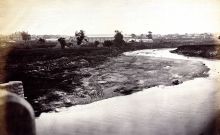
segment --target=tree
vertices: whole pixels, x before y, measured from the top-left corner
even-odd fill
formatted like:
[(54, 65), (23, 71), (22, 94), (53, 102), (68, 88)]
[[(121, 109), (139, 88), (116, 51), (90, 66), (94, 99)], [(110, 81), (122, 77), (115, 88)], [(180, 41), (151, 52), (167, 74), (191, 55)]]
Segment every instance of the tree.
[(218, 36), (218, 39), (220, 39), (220, 36)]
[(21, 32), (22, 40), (26, 41), (25, 42), (31, 39), (31, 35), (26, 32), (22, 31), (24, 32)]
[(97, 47), (100, 43), (100, 42), (96, 40), (94, 43), (95, 46)]
[(85, 40), (86, 42), (85, 37), (85, 32), (82, 30), (81, 29), (78, 33), (76, 30), (75, 35), (77, 41), (77, 45), (81, 45), (82, 41)]
[(136, 35), (132, 33), (131, 36), (132, 38), (136, 38), (137, 36)]
[(61, 46), (61, 49), (64, 49), (67, 44), (66, 43), (65, 38), (62, 38), (62, 37), (58, 39), (59, 42)]
[(149, 39), (153, 39), (152, 33), (153, 32), (149, 31), (147, 37)]
[(122, 32), (121, 32), (117, 30), (115, 30), (114, 40), (114, 44), (118, 45), (122, 45), (126, 42), (123, 40), (123, 36)]
[(43, 38), (39, 38), (38, 42), (41, 44), (43, 44), (47, 41)]
[(112, 41), (108, 40), (105, 40), (103, 44), (105, 45), (103, 46), (110, 47), (113, 45)]

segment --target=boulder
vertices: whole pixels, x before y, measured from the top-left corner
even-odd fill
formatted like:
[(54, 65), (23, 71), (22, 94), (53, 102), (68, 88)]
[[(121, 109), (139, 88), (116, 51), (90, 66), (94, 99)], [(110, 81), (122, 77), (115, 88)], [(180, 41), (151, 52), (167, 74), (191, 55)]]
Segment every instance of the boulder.
[(172, 83), (173, 85), (177, 85), (183, 82), (180, 81), (178, 80), (173, 80)]
[(87, 60), (83, 59), (82, 58), (79, 62), (79, 64), (84, 65), (89, 65), (89, 62)]

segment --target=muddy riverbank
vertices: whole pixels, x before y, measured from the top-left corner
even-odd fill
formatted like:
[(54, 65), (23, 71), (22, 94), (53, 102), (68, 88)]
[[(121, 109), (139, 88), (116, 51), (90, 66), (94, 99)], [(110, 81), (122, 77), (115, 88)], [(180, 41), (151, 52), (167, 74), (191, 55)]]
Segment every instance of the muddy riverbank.
[(176, 49), (171, 51), (172, 53), (176, 53), (181, 54), (187, 56), (200, 57), (212, 59), (220, 59), (220, 45), (212, 44), (214, 45), (190, 45), (180, 46)]
[(159, 85), (174, 85), (198, 77), (206, 77), (209, 69), (202, 62), (193, 62), (185, 60), (179, 60), (175, 61), (167, 58), (159, 58), (136, 56), (130, 56), (122, 55), (122, 52), (134, 50), (132, 49), (118, 50), (106, 48), (97, 49), (68, 49), (64, 50), (56, 49), (45, 49), (23, 50), (15, 50), (10, 53), (7, 60), (6, 70), (7, 72), (6, 81), (15, 80), (20, 80), (23, 82), (25, 91), (24, 92), (25, 96), (33, 107), (37, 116), (42, 112), (55, 111), (59, 111), (59, 107), (68, 107), (74, 105), (90, 103), (96, 101), (116, 96), (128, 95), (141, 90), (144, 88), (148, 88)]
[[(43, 113), (40, 117), (36, 119), (37, 127), (37, 133), (44, 135), (55, 134), (53, 135), (65, 134), (69, 135), (74, 133), (79, 135), (81, 134), (88, 135), (86, 134), (107, 135), (119, 135), (123, 134), (130, 135), (137, 134), (142, 135), (149, 134), (153, 135), (164, 134), (179, 134), (183, 135), (200, 134), (209, 135), (214, 133), (218, 127), (215, 127), (215, 121), (218, 110), (217, 104), (219, 100), (219, 77), (219, 61), (197, 58), (186, 57), (168, 52), (172, 49), (159, 49), (157, 50), (146, 50), (124, 53), (128, 56), (143, 56), (152, 58), (153, 57), (160, 59), (167, 59), (180, 62), (182, 61), (205, 63), (210, 69), (208, 73), (210, 77), (204, 77), (196, 78), (192, 80), (186, 81), (179, 85), (171, 86), (156, 86), (130, 95), (111, 98), (85, 105), (79, 105), (72, 107), (63, 109), (60, 113)], [(66, 130), (62, 130), (64, 126)]]

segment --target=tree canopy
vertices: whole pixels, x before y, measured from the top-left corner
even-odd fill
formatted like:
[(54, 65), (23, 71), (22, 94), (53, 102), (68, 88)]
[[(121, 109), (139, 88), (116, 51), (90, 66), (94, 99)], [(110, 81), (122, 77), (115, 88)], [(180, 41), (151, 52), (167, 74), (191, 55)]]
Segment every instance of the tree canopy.
[(22, 40), (24, 40), (26, 43), (26, 41), (31, 39), (31, 35), (26, 32), (21, 32)]
[(123, 39), (124, 37), (122, 33), (123, 32), (118, 31), (120, 30), (115, 30), (114, 41), (115, 44), (119, 45), (123, 45), (125, 42)]
[(85, 32), (82, 30), (81, 29), (78, 33), (76, 30), (75, 35), (77, 41), (77, 45), (81, 45), (82, 41), (85, 40)]

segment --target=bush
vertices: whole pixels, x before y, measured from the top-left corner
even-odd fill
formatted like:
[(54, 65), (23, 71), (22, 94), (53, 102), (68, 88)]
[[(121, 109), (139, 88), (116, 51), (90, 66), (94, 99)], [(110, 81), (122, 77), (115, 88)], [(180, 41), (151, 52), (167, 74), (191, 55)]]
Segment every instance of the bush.
[(109, 40), (105, 40), (103, 45), (106, 47), (111, 47), (113, 44), (113, 42)]
[(115, 32), (114, 40), (114, 44), (118, 46), (124, 45), (125, 43), (124, 39), (123, 41), (124, 36), (123, 36), (122, 32), (121, 32), (117, 30)]
[(97, 46), (101, 43), (99, 41), (95, 41), (94, 44), (96, 46)]

